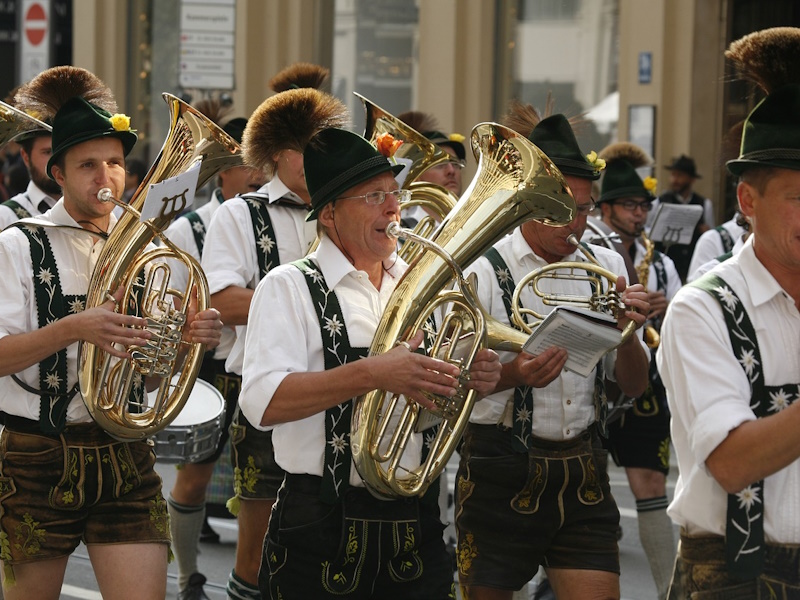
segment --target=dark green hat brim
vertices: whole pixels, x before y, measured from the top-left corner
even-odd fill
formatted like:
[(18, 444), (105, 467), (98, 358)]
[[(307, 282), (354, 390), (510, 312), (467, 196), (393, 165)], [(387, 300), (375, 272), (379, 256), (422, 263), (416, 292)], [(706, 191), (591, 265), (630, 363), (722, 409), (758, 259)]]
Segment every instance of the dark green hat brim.
[(529, 135), (529, 140), (547, 155), (564, 175), (593, 180), (599, 179), (601, 173), (591, 165), (581, 151), (576, 138), (567, 118), (562, 114), (555, 114), (540, 121)]
[(624, 159), (618, 158), (607, 163), (601, 186), (601, 192), (598, 204), (622, 198), (642, 198), (651, 199), (655, 197), (645, 188), (641, 178), (631, 163)]
[(762, 100), (751, 112), (746, 121), (743, 129), (740, 156), (726, 163), (728, 169), (734, 176), (739, 176), (747, 170), (754, 168), (778, 168), (794, 170), (800, 170), (800, 84), (790, 84), (779, 88)]

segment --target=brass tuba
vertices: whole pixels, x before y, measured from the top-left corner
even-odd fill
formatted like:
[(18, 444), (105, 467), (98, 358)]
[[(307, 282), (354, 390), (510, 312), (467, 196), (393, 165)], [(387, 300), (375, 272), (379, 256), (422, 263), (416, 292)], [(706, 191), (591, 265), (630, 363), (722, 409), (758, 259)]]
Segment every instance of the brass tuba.
[(17, 137), (23, 134), (31, 131), (40, 130), (48, 132), (53, 131), (51, 126), (4, 102), (0, 102), (0, 148)]
[[(357, 470), (372, 493), (384, 497), (420, 496), (442, 471), (460, 439), (475, 401), (475, 392), (465, 386), (472, 360), (480, 347), (520, 351), (528, 336), (488, 317), (477, 300), (473, 283), (464, 278), (462, 271), (508, 232), (533, 217), (557, 226), (569, 223), (575, 214), (575, 203), (562, 175), (549, 159), (526, 138), (496, 123), (481, 123), (471, 132), (471, 145), (478, 161), (477, 173), (462, 197), (436, 230), (430, 241), (409, 231), (390, 227), (386, 234), (408, 236), (423, 245), (423, 250), (401, 279), (390, 298), (371, 344), (370, 355), (382, 354), (427, 326), (428, 318), (441, 306), (453, 306), (444, 317), (437, 338), (428, 353), (458, 365), (462, 372), (460, 389), (455, 397), (431, 397), (438, 409), (433, 413), (412, 402), (405, 402), (401, 409), (399, 395), (376, 390), (354, 400), (351, 434), (353, 460)], [(411, 436), (438, 419), (442, 421), (426, 459), (417, 468), (406, 468), (400, 463)], [(455, 276), (457, 289), (444, 289)]]
[[(199, 163), (198, 188), (220, 171), (241, 164), (240, 150), (237, 142), (201, 113), (172, 95), (163, 94), (170, 113), (169, 131), (160, 153), (128, 204), (113, 198), (106, 187), (98, 195), (99, 200), (110, 201), (126, 209), (110, 235), (94, 269), (87, 294), (86, 307), (90, 308), (105, 303), (111, 294), (121, 286), (126, 290), (117, 310), (142, 316), (148, 320), (147, 330), (153, 334), (146, 346), (126, 348), (132, 359), (120, 360), (93, 344), (81, 341), (79, 355), (79, 382), (84, 401), (93, 419), (111, 435), (119, 440), (138, 440), (150, 436), (167, 426), (183, 408), (196, 378), (204, 352), (204, 344), (182, 342), (190, 296), (197, 289), (197, 312), (207, 309), (209, 294), (205, 276), (196, 260), (170, 242), (162, 233), (184, 207), (179, 196), (163, 199), (162, 213), (156, 217), (140, 223), (140, 217), (150, 185), (178, 175)], [(189, 271), (188, 283), (182, 291), (170, 287), (170, 260), (182, 263)], [(141, 386), (143, 377), (156, 376), (161, 380), (154, 400), (143, 394), (132, 400), (131, 391)], [(150, 244), (157, 237), (163, 245), (155, 248)], [(185, 360), (179, 360), (181, 350), (185, 350)]]
[[(415, 225), (413, 233), (429, 239), (437, 226), (454, 207), (458, 199), (452, 192), (434, 183), (419, 180), (420, 176), (429, 169), (452, 160), (450, 155), (419, 132), (366, 98), (355, 93), (365, 106), (366, 120), (364, 137), (375, 146), (379, 136), (388, 132), (394, 139), (404, 141), (393, 156), (395, 160), (408, 165), (408, 172), (401, 187), (411, 191), (411, 199), (402, 203), (401, 210), (406, 210), (415, 206), (421, 206), (428, 214)], [(418, 243), (407, 238), (397, 254), (409, 264), (422, 250)]]

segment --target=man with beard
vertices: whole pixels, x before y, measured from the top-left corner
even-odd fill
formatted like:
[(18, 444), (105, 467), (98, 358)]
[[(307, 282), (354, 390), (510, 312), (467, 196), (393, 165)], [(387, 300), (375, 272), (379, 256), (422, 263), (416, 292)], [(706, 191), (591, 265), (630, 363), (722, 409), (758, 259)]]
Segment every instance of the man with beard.
[[(61, 196), (61, 189), (57, 183), (46, 175), (46, 165), (52, 153), (52, 136), (48, 130), (33, 130), (16, 139), (20, 147), (20, 155), (27, 169), (30, 179), (26, 190), (16, 195), (0, 205), (0, 230), (20, 219), (39, 215), (50, 209)], [(56, 85), (56, 81), (52, 76), (52, 70), (47, 70), (26, 85), (39, 88)], [(24, 85), (15, 95), (15, 105), (25, 111), (27, 92)], [(53, 115), (36, 115), (39, 119), (51, 125)]]
[[(636, 499), (640, 539), (648, 559), (660, 600), (666, 598), (675, 552), (675, 547), (671, 521), (667, 515), (666, 477), (669, 471), (669, 414), (665, 394), (656, 369), (654, 356), (650, 356), (650, 384), (644, 394), (633, 400), (633, 404), (617, 419), (609, 423), (607, 445), (615, 462), (625, 469), (630, 487)], [(650, 160), (642, 149), (628, 142), (620, 142), (606, 148), (599, 154), (607, 163), (598, 204), (601, 210), (603, 223), (619, 236), (621, 250), (630, 256), (634, 269), (630, 277), (637, 277), (647, 290), (650, 307), (648, 322), (656, 332), (668, 303), (681, 287), (681, 282), (672, 260), (650, 246), (646, 248), (642, 235), (648, 213), (652, 207), (653, 198), (647, 186), (655, 189), (655, 180), (651, 178), (641, 179), (635, 169), (650, 164)]]
[(655, 207), (660, 203), (699, 205), (703, 207), (703, 216), (696, 226), (690, 244), (676, 244), (664, 249), (661, 244), (657, 245), (658, 249), (664, 251), (674, 262), (682, 282), (686, 280), (693, 251), (700, 235), (714, 226), (713, 207), (711, 200), (703, 197), (693, 191), (694, 182), (701, 177), (697, 172), (694, 160), (686, 155), (682, 155), (665, 167), (670, 171), (669, 185), (670, 189), (658, 197)]

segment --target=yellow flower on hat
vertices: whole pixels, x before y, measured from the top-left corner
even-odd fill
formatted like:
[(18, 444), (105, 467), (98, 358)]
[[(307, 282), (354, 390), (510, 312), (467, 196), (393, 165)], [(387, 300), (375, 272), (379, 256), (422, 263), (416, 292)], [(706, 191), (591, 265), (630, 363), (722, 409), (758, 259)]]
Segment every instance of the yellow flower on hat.
[(644, 179), (643, 183), (644, 187), (648, 192), (653, 193), (655, 192), (657, 185), (657, 179), (653, 177), (649, 176)]
[(598, 157), (597, 153), (595, 151), (591, 151), (590, 153), (585, 156), (589, 164), (597, 171), (603, 170), (606, 166), (606, 161), (603, 159)]
[(112, 115), (109, 119), (110, 122), (115, 131), (130, 131), (130, 117), (124, 114), (117, 113), (117, 114)]
[(464, 142), (465, 138), (466, 137), (461, 134), (457, 133), (453, 133), (448, 136), (449, 141), (460, 143)]

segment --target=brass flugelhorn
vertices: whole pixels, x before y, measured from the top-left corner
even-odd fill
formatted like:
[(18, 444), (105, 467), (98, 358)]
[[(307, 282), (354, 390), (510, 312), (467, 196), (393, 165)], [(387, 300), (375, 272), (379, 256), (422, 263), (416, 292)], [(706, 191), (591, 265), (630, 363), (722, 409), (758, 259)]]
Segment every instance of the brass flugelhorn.
[[(394, 226), (388, 228), (387, 235), (407, 235), (424, 246), (421, 254), (408, 269), (391, 295), (370, 347), (370, 355), (380, 355), (412, 336), (419, 329), (428, 330), (429, 317), (441, 306), (453, 306), (443, 318), (434, 343), (427, 350), (430, 354), (456, 364), (461, 372), (459, 390), (455, 397), (430, 397), (438, 409), (433, 412), (383, 390), (375, 390), (354, 400), (351, 433), (352, 454), (355, 466), (370, 491), (381, 498), (420, 496), (442, 471), (461, 437), (476, 398), (475, 392), (466, 386), (472, 360), (479, 349), (487, 347), (519, 352), (527, 337), (519, 331), (491, 319), (480, 306), (472, 283), (464, 278), (462, 271), (508, 232), (527, 220), (538, 219), (553, 225), (565, 225), (574, 218), (575, 202), (562, 175), (548, 157), (526, 138), (499, 124), (482, 122), (471, 132), (471, 146), (478, 162), (477, 173), (457, 204), (434, 232), (431, 240)], [(437, 433), (430, 442), (427, 457), (418, 467), (408, 467), (401, 463), (411, 436), (438, 419), (442, 420)], [(448, 284), (455, 278), (456, 288), (451, 290)]]
[(4, 102), (0, 102), (0, 148), (4, 146), (15, 138), (27, 132), (39, 130), (46, 132), (52, 132), (52, 127), (40, 120)]
[[(564, 261), (552, 263), (533, 271), (517, 282), (512, 298), (512, 319), (515, 325), (528, 334), (547, 316), (532, 309), (522, 307), (520, 299), (521, 292), (527, 287), (531, 287), (533, 293), (541, 298), (543, 304), (549, 306), (568, 305), (581, 307), (610, 315), (617, 319), (624, 315), (627, 308), (616, 288), (617, 274), (607, 269), (580, 243), (575, 235), (571, 234), (566, 240), (578, 248), (589, 262), (575, 261)], [(543, 280), (558, 280), (585, 281), (591, 285), (592, 293), (586, 297), (573, 294), (551, 293), (541, 289), (539, 284)], [(636, 326), (635, 321), (630, 321), (623, 330), (619, 344), (623, 343), (634, 333)], [(534, 318), (533, 322), (528, 321), (529, 316)]]
[[(235, 140), (201, 113), (171, 94), (162, 94), (171, 112), (169, 131), (160, 153), (128, 204), (120, 201), (107, 189), (99, 191), (98, 200), (113, 202), (125, 210), (109, 236), (92, 273), (86, 303), (86, 309), (102, 305), (121, 286), (125, 292), (117, 308), (119, 312), (145, 317), (152, 337), (145, 346), (130, 346), (125, 349), (133, 358), (122, 361), (90, 342), (81, 342), (79, 350), (79, 381), (83, 399), (93, 419), (111, 435), (119, 440), (137, 440), (146, 438), (167, 426), (178, 414), (187, 400), (198, 373), (205, 348), (203, 344), (186, 342), (182, 339), (191, 295), (196, 294), (196, 311), (208, 308), (208, 285), (202, 270), (195, 259), (172, 244), (162, 233), (184, 207), (180, 196), (162, 199), (162, 211), (157, 217), (141, 221), (140, 217), (150, 185), (178, 175), (199, 163), (198, 189), (221, 170), (241, 164), (239, 145)], [(170, 286), (170, 265), (171, 260), (182, 262), (189, 271), (188, 283), (181, 291)], [(158, 377), (159, 388), (154, 400), (142, 391), (144, 377)], [(156, 237), (163, 243), (159, 248), (150, 244)]]
[[(438, 225), (452, 209), (458, 200), (454, 194), (440, 185), (418, 179), (422, 174), (431, 168), (452, 161), (452, 156), (415, 129), (358, 93), (354, 94), (364, 103), (366, 120), (364, 137), (375, 146), (380, 135), (389, 134), (396, 140), (402, 141), (393, 158), (400, 163), (408, 165), (408, 171), (401, 188), (411, 190), (411, 198), (402, 203), (401, 210), (407, 210), (416, 206), (422, 207), (427, 213), (414, 227), (413, 232), (428, 239)], [(407, 239), (397, 253), (405, 262), (410, 263), (422, 250), (414, 240)]]

